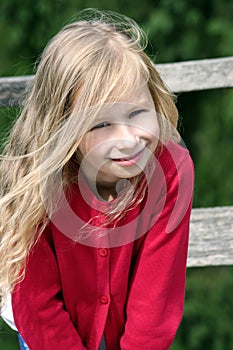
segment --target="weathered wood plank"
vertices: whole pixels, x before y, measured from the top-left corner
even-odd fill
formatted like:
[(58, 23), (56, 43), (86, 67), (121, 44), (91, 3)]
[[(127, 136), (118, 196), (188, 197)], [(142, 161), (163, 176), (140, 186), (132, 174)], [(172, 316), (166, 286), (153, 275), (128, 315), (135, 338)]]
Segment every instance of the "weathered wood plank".
[(192, 210), (191, 219), (191, 228), (189, 245), (188, 264), (189, 267), (205, 266), (233, 265), (233, 206), (231, 207), (196, 208)]
[[(233, 57), (228, 57), (226, 58), (209, 59), (165, 64), (157, 64), (156, 66), (162, 77), (168, 86), (170, 90), (176, 93), (181, 92), (229, 87), (233, 87)], [(0, 107), (2, 106), (17, 105), (22, 96), (25, 87), (33, 78), (33, 76), (0, 78)]]
[(17, 77), (6, 77), (0, 78), (0, 107), (16, 106), (20, 104), (21, 104), (24, 93), (26, 88), (33, 78), (33, 76), (19, 76)]
[(222, 58), (201, 60), (181, 62), (177, 63), (165, 64), (157, 65), (157, 68), (170, 90), (176, 93), (179, 92), (185, 92), (199, 90), (233, 87), (233, 57), (228, 57), (226, 58)]

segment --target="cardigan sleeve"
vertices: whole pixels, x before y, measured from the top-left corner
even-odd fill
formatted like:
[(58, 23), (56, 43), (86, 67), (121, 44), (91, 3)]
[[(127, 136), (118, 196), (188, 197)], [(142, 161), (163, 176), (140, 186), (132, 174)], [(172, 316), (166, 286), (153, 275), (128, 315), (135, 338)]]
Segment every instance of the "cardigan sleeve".
[(26, 271), (25, 277), (20, 283), (16, 285), (14, 292), (12, 294), (12, 304), (15, 323), (18, 330), (28, 346), (30, 350), (39, 350), (37, 349), (50, 350), (52, 349), (61, 350), (67, 349), (72, 350), (83, 350), (85, 349), (77, 332), (71, 321), (68, 313), (65, 309), (63, 303), (58, 269), (55, 255), (48, 240), (49, 234), (49, 228), (46, 228), (41, 237), (29, 256)]
[[(187, 152), (179, 167), (172, 171), (168, 174), (165, 204), (162, 211), (157, 220), (152, 227), (143, 238), (139, 250), (133, 271), (126, 308), (126, 318), (125, 330), (121, 340), (121, 350), (143, 350), (167, 350), (172, 343), (181, 320), (183, 314), (188, 240), (189, 226), (193, 188), (193, 165), (190, 157)], [(180, 188), (188, 185), (188, 188)], [(172, 216), (172, 225), (170, 220)]]

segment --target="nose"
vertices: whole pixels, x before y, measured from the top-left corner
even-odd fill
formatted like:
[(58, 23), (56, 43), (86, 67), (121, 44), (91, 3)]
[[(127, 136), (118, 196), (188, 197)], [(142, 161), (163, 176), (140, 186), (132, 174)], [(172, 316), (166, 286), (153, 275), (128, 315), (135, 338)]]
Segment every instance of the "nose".
[(126, 124), (116, 124), (115, 127), (115, 133), (114, 137), (116, 140), (116, 146), (119, 150), (133, 148), (139, 143), (139, 136), (138, 136), (136, 128)]

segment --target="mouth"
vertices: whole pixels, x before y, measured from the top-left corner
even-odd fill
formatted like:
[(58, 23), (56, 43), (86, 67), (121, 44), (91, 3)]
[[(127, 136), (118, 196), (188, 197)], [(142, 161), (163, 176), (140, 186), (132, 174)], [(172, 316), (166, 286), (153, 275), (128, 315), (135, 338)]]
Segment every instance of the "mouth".
[(144, 150), (144, 147), (143, 149), (136, 153), (132, 155), (127, 156), (120, 158), (113, 158), (111, 159), (113, 162), (122, 166), (129, 166), (136, 165), (142, 158)]

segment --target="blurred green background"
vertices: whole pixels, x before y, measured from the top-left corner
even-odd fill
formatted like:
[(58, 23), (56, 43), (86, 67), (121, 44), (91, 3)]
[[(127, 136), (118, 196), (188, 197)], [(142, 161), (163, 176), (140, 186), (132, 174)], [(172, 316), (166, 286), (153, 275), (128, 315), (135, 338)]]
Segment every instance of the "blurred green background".
[[(142, 26), (149, 36), (148, 52), (154, 59), (156, 63), (161, 63), (210, 58), (233, 56), (233, 0), (145, 0), (85, 0), (20, 0), (1, 0), (0, 7), (0, 76), (12, 76), (33, 74), (34, 64), (49, 39), (66, 23), (71, 21), (79, 10), (89, 7), (114, 10), (132, 17)], [(195, 184), (194, 207), (201, 207), (231, 205), (233, 192), (232, 181), (233, 166), (232, 160), (233, 112), (233, 88), (202, 91), (178, 94), (177, 104), (180, 114), (180, 132), (185, 143), (189, 149), (195, 164)], [(233, 350), (233, 267), (223, 267), (189, 268), (187, 272), (187, 281), (185, 311), (184, 317), (173, 346), (171, 350)], [(18, 350), (16, 336), (0, 319), (0, 350)], [(1, 108), (0, 113), (0, 136), (2, 141), (17, 113), (17, 109)]]

